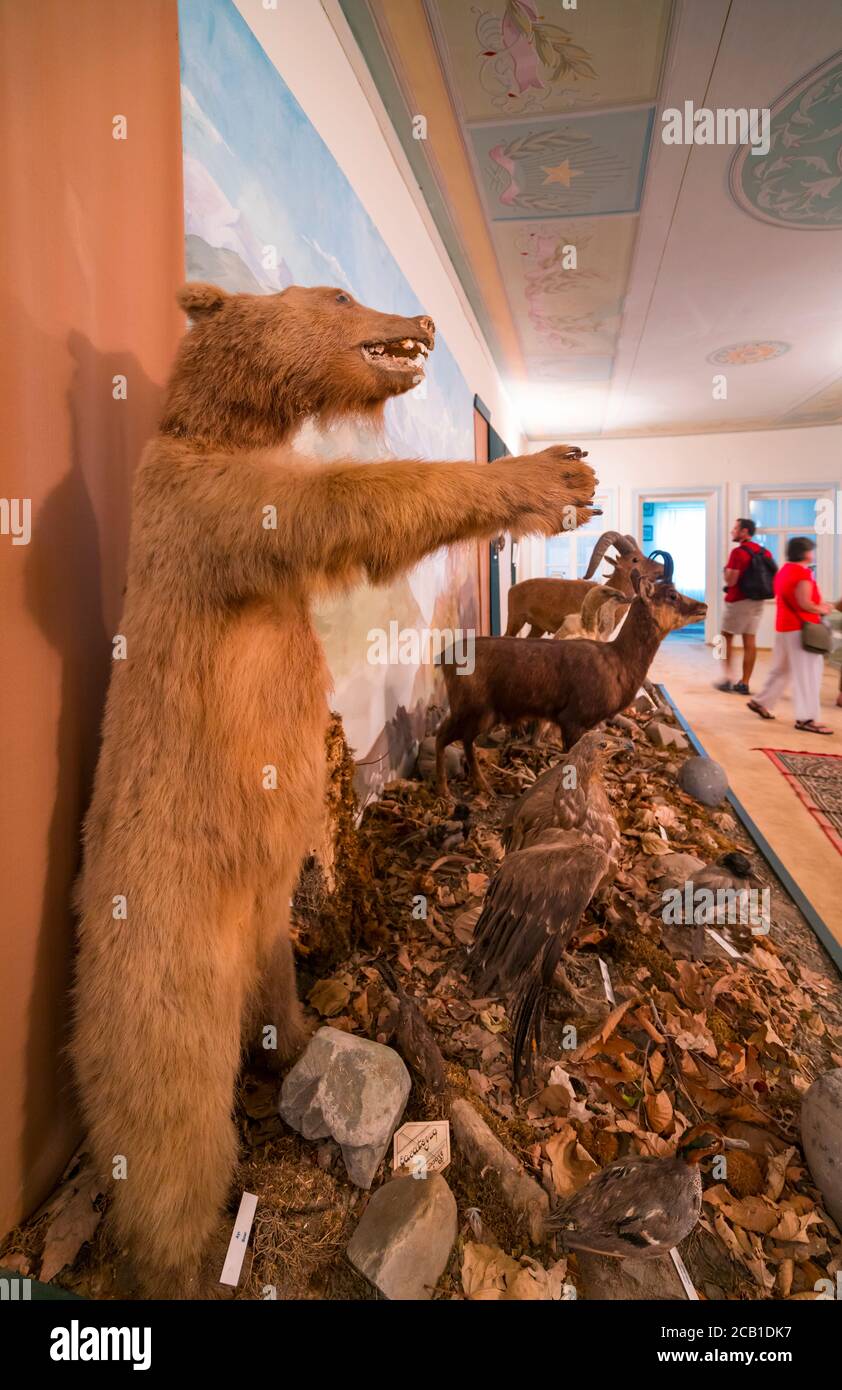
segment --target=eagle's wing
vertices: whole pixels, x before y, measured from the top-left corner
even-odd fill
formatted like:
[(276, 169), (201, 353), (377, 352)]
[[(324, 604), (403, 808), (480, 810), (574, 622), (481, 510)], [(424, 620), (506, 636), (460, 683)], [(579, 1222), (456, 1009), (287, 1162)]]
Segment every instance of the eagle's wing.
[(512, 806), (504, 821), (503, 844), (510, 851), (517, 851), (535, 843), (539, 836), (554, 828), (573, 829), (580, 825), (585, 814), (587, 804), (584, 787), (564, 788), (564, 782), (568, 761), (563, 759), (546, 771)]
[(545, 835), (541, 843), (508, 855), (490, 884), (476, 929), (468, 966), (469, 975), (480, 993), (511, 993), (510, 1008), (513, 1025), (513, 1063), (516, 1080), (520, 1074), (524, 1052), (530, 1066), (532, 1040), (539, 1041), (544, 997), (562, 952), (611, 862), (604, 850), (573, 832), (554, 831)]
[(511, 805), (503, 821), (502, 843), (509, 852), (519, 851), (534, 841), (536, 837), (553, 826), (552, 817), (556, 783), (561, 774), (558, 766), (553, 766), (546, 772)]

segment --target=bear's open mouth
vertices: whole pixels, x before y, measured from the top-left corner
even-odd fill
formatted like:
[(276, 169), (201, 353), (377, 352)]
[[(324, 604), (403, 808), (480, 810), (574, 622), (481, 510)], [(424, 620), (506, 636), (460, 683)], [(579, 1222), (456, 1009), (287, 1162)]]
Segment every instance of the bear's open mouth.
[(424, 376), (424, 363), (430, 351), (424, 342), (413, 338), (404, 339), (363, 344), (361, 350), (364, 360), (386, 371), (393, 372), (412, 372)]

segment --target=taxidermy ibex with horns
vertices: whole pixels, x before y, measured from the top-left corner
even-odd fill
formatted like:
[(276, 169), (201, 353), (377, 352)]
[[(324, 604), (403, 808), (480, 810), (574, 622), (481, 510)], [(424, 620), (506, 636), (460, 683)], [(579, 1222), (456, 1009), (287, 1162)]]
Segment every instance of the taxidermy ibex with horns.
[[(612, 588), (631, 598), (634, 594), (633, 575), (649, 579), (659, 579), (664, 573), (663, 565), (652, 556), (646, 558), (633, 536), (607, 530), (596, 541), (584, 579), (535, 578), (513, 585), (508, 594), (508, 621), (506, 636), (517, 636), (526, 623), (530, 624), (528, 637), (540, 637), (547, 633), (556, 633), (567, 617), (580, 612), (586, 595), (598, 585), (592, 577), (603, 558), (614, 568), (606, 581)], [(605, 556), (609, 548), (616, 550), (616, 556)]]
[(708, 606), (679, 592), (672, 581), (673, 558), (661, 551), (665, 572), (659, 581), (634, 576), (635, 595), (623, 625), (613, 641), (601, 642), (578, 638), (555, 642), (524, 642), (512, 637), (483, 637), (475, 640), (475, 669), (468, 675), (443, 654), (442, 663), (450, 709), (436, 734), (436, 787), (439, 795), (448, 795), (443, 755), (448, 744), (462, 739), (471, 780), (478, 791), (487, 789), (474, 752), (474, 739), (500, 723), (513, 724), (523, 719), (540, 718), (558, 725), (568, 751), (585, 732), (628, 707), (642, 684), (661, 641), (671, 631), (704, 618)]

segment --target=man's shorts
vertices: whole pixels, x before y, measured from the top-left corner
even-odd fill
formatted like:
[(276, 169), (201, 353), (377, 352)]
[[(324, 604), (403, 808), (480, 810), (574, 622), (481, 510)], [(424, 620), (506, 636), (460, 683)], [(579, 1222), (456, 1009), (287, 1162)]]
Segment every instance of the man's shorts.
[(764, 600), (743, 599), (724, 603), (724, 616), (722, 622), (723, 633), (734, 635), (756, 635), (764, 609)]

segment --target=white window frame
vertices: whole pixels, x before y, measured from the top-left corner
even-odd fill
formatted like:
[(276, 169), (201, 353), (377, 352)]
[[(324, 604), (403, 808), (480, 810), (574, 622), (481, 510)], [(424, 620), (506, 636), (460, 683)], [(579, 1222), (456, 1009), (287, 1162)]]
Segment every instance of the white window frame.
[[(547, 577), (568, 579), (577, 578), (577, 543), (584, 534), (591, 535), (591, 531), (585, 532), (581, 528), (546, 539), (544, 543), (544, 573)], [(594, 498), (594, 505), (602, 508), (602, 516), (593, 519), (594, 530), (593, 534), (594, 544), (599, 534), (609, 530), (620, 530), (616, 521), (617, 511), (617, 488), (607, 488), (597, 492)], [(557, 547), (565, 558), (561, 566), (557, 565), (550, 566), (550, 540), (557, 542), (561, 540), (562, 544)], [(593, 577), (600, 581), (602, 575), (598, 574)]]
[[(751, 517), (751, 502), (769, 500), (778, 502), (782, 512), (784, 502), (803, 500), (835, 500), (836, 490), (834, 483), (746, 486), (744, 490), (744, 509), (741, 515)], [(835, 593), (834, 561), (835, 535), (817, 533), (814, 527), (795, 528), (788, 526), (764, 527), (758, 524), (757, 531), (764, 535), (777, 535), (816, 534), (816, 580), (824, 598)], [(785, 549), (781, 548), (778, 559), (780, 564), (786, 563)]]

